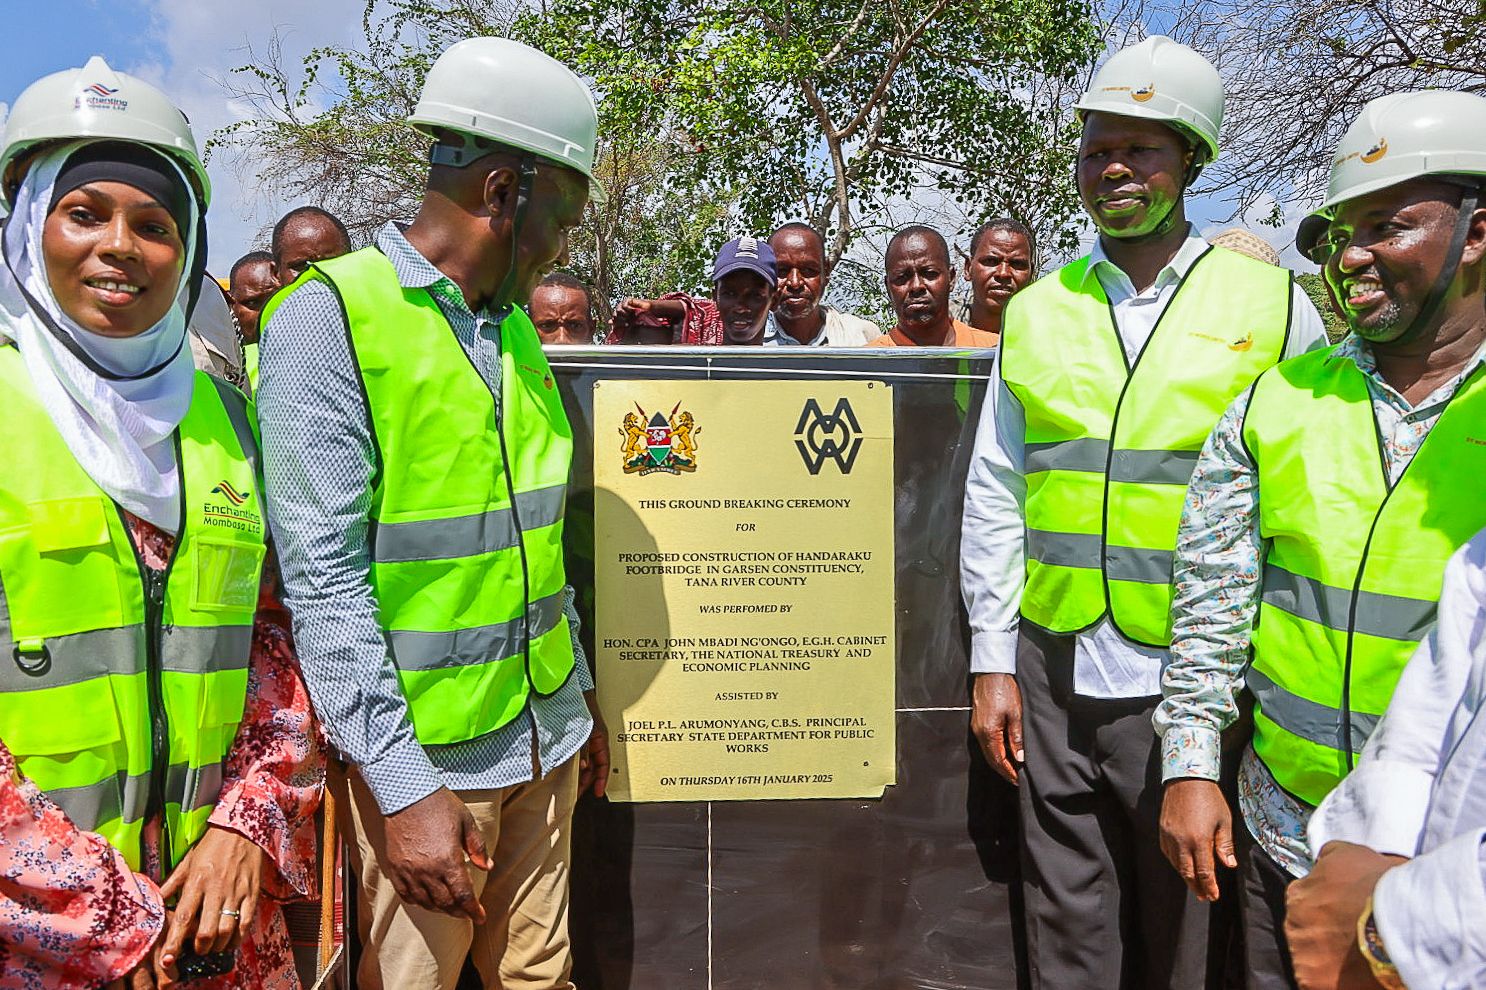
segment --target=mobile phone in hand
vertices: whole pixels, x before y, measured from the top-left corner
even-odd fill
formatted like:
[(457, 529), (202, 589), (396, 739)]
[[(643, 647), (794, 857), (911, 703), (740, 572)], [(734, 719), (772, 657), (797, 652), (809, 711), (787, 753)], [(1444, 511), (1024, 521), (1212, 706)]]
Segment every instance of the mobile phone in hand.
[(183, 951), (176, 964), (179, 982), (187, 982), (230, 973), (235, 968), (236, 954), (234, 950), (199, 955), (188, 949)]

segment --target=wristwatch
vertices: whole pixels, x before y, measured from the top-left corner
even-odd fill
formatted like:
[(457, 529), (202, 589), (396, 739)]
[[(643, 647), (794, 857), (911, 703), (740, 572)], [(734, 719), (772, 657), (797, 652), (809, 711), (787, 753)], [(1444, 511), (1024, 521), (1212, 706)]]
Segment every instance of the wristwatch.
[(1359, 950), (1368, 963), (1374, 977), (1385, 990), (1407, 990), (1396, 966), (1392, 963), (1377, 928), (1373, 912), (1373, 901), (1370, 896), (1357, 922), (1357, 939)]

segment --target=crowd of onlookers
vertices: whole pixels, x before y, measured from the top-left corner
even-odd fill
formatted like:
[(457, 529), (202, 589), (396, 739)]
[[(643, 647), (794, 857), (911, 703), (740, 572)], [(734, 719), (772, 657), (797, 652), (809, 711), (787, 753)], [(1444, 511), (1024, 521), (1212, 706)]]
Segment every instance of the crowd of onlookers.
[(218, 329), (225, 321), (213, 318), (221, 309), (209, 304), (200, 306), (192, 321), (192, 343), (198, 366), (240, 386), (256, 387), (258, 374), (258, 348), (261, 314), (274, 293), (296, 280), (312, 263), (344, 255), (354, 249), (349, 232), (336, 216), (316, 206), (299, 206), (282, 216), (272, 230), (269, 248), (249, 251), (233, 263), (227, 278), (217, 280), (232, 318), (225, 322), (228, 333)]
[[(532, 293), (527, 312), (545, 345), (616, 345), (893, 347), (912, 346), (994, 347), (998, 344), (1007, 301), (1036, 277), (1040, 269), (1035, 236), (1022, 222), (1003, 216), (983, 223), (971, 234), (964, 248), (955, 247), (933, 227), (912, 224), (891, 237), (884, 256), (884, 283), (896, 322), (889, 328), (825, 302), (832, 270), (821, 233), (804, 222), (786, 222), (765, 239), (743, 235), (722, 244), (712, 264), (710, 297), (675, 291), (656, 298), (623, 297), (605, 326), (597, 317), (591, 287), (567, 272), (549, 272)], [(318, 207), (301, 205), (276, 223), (268, 250), (252, 250), (237, 260), (222, 285), (242, 339), (243, 376), (256, 385), (259, 316), (272, 295), (301, 275), (310, 263), (350, 252), (352, 241), (340, 219)], [(1214, 243), (1278, 265), (1276, 250), (1254, 234), (1237, 227), (1215, 237)], [(955, 291), (962, 280), (969, 288), (968, 298)], [(230, 365), (213, 369), (233, 378)], [(198, 325), (211, 322), (201, 314)]]
[[(590, 286), (565, 271), (548, 273), (532, 293), (527, 311), (544, 344), (608, 345), (919, 346), (993, 347), (998, 343), (1005, 304), (1038, 273), (1035, 237), (1025, 225), (1007, 217), (984, 222), (972, 235), (957, 266), (950, 244), (940, 232), (923, 225), (906, 226), (892, 237), (885, 252), (884, 281), (897, 322), (889, 328), (825, 302), (831, 273), (822, 236), (800, 221), (784, 224), (766, 239), (740, 235), (724, 244), (713, 261), (710, 297), (673, 292), (654, 299), (627, 297), (620, 301), (606, 327), (599, 324)], [(331, 214), (311, 205), (290, 210), (275, 226), (269, 249), (250, 251), (235, 262), (222, 286), (241, 338), (244, 376), (255, 384), (260, 313), (274, 293), (297, 278), (310, 263), (349, 252), (353, 246), (343, 224)], [(199, 338), (209, 335), (210, 316), (201, 314), (193, 327)], [(968, 303), (955, 297), (960, 279), (970, 286)], [(212, 368), (232, 378), (230, 366)]]

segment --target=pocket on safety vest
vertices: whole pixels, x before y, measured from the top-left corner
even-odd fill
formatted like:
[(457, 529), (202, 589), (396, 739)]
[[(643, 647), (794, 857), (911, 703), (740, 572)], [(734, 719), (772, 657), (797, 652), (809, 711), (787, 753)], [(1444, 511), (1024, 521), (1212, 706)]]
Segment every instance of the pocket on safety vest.
[(27, 692), (9, 692), (0, 698), (0, 737), (16, 756), (55, 756), (109, 749), (123, 740), (119, 702), (109, 678), (96, 678), (84, 682)]
[(100, 496), (81, 497), (29, 503), (32, 533), (38, 552), (42, 554), (53, 554), (105, 545), (111, 540), (108, 524), (108, 502)]
[(5, 505), (0, 512), (0, 576), (7, 604), (9, 629), (0, 630), (13, 640), (30, 642), (94, 628), (125, 624), (123, 591), (113, 553), (109, 519), (113, 504), (99, 495)]
[(209, 537), (197, 537), (194, 542), (196, 566), (193, 576), (192, 605), (194, 609), (209, 611), (254, 611), (258, 598), (261, 567), (266, 551), (264, 544)]

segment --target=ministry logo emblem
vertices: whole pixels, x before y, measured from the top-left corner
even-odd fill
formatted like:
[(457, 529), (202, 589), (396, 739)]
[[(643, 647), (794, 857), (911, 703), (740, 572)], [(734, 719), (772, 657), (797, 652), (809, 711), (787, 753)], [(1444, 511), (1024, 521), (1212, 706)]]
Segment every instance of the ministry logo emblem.
[(679, 402), (667, 417), (659, 411), (649, 414), (636, 403), (637, 413), (627, 413), (618, 431), (623, 439), (621, 450), (625, 474), (646, 475), (659, 471), (675, 475), (685, 472), (695, 472), (697, 465), (697, 435), (701, 430), (690, 411), (681, 410)]

